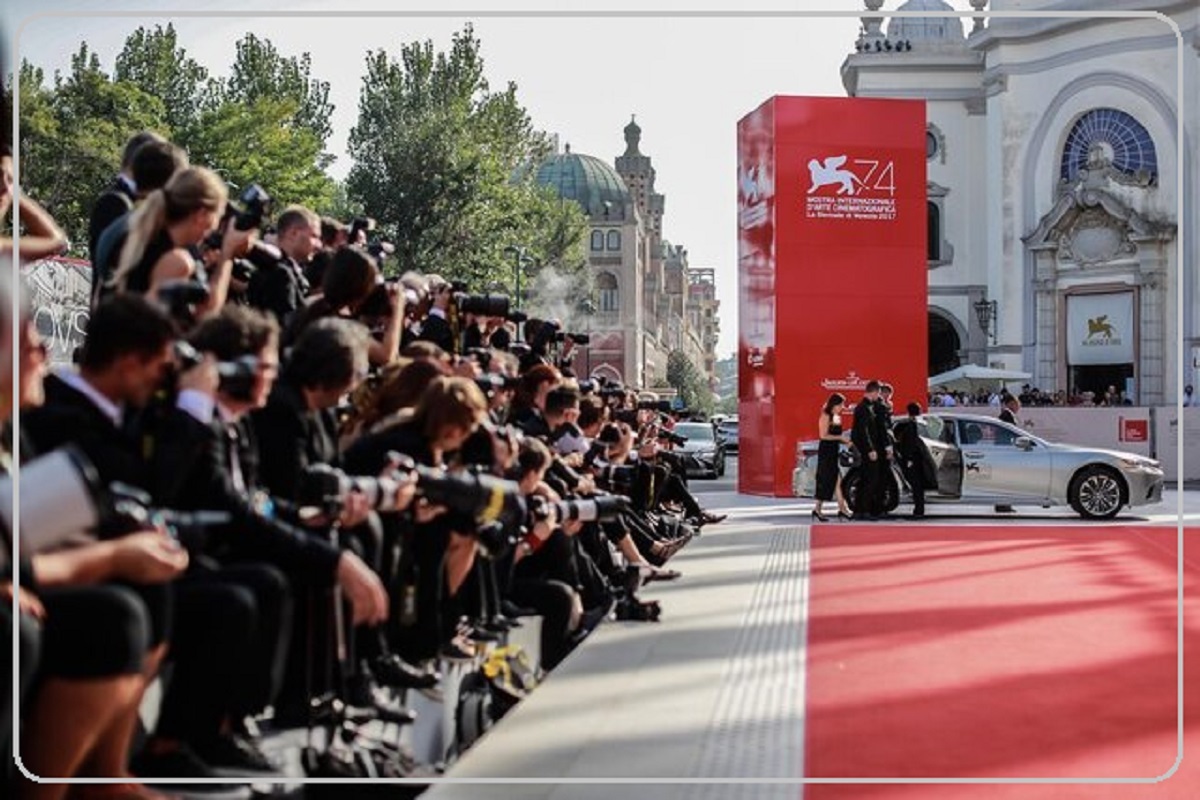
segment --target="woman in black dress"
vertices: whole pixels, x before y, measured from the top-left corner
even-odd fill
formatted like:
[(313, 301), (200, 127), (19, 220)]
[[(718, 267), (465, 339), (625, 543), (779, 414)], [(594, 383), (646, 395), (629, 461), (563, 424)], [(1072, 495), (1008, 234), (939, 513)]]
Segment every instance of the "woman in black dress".
[(822, 514), (823, 503), (836, 498), (838, 505), (838, 517), (849, 518), (850, 514), (840, 488), (839, 454), (841, 444), (850, 442), (848, 436), (842, 432), (841, 412), (845, 406), (846, 399), (841, 393), (834, 393), (827, 400), (822, 410), (818, 423), (819, 439), (815, 497), (816, 503), (812, 513), (814, 519), (825, 522), (829, 519)]

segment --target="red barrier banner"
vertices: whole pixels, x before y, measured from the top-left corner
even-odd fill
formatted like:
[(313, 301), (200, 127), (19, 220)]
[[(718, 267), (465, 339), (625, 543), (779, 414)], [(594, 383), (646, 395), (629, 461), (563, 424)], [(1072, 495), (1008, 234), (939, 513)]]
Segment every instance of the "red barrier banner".
[(923, 101), (776, 96), (742, 119), (738, 124), (739, 276), (739, 413), (740, 419), (739, 492), (789, 497), (796, 441), (816, 438), (818, 415), (827, 397), (836, 390), (855, 403), (871, 378), (893, 383), (898, 415), (909, 401), (925, 402), (927, 373), (927, 224), (925, 154), (925, 109)]

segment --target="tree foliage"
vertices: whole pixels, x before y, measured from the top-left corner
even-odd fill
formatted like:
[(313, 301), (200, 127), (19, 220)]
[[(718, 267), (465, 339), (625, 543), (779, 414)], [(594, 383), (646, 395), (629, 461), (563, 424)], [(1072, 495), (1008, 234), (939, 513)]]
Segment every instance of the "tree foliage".
[(177, 34), (171, 23), (164, 28), (158, 25), (153, 31), (140, 27), (126, 38), (122, 51), (118, 54), (113, 77), (116, 82), (126, 82), (161, 100), (163, 104), (166, 124), (177, 140), (184, 140), (195, 125), (202, 110), (214, 101), (213, 93), (214, 83), (209, 77), (208, 70), (190, 57), (185, 49), (179, 46)]
[(667, 373), (667, 383), (676, 390), (687, 408), (709, 414), (713, 411), (713, 396), (706, 377), (693, 363), (682, 350), (673, 350), (668, 354)]
[(94, 200), (117, 172), (125, 141), (140, 130), (156, 130), (187, 150), (192, 163), (214, 169), (236, 189), (259, 182), (276, 201), (277, 208), (296, 202), (322, 211), (334, 202), (335, 184), (325, 171), (333, 157), (323, 151), (331, 129), (332, 106), (328, 102), (329, 84), (312, 78), (309, 56), (285, 57), (268, 41), (249, 34), (240, 41), (229, 79), (215, 79), (180, 46), (174, 26), (135, 29), (126, 39), (111, 77), (102, 70), (98, 55), (82, 42), (67, 75), (55, 74), (49, 83), (43, 71), (25, 61), (19, 70), (20, 92), (21, 170), (23, 189), (49, 209), (73, 243), (72, 255), (85, 256), (87, 222)]
[(72, 57), (68, 75), (55, 74), (52, 85), (47, 88), (43, 71), (23, 62), (18, 77), (20, 84), (20, 173), (23, 190), (49, 208), (72, 242), (72, 252), (81, 256), (86, 248), (87, 219), (96, 196), (118, 171), (122, 148), (130, 135), (144, 129), (166, 130), (164, 106), (160, 99), (127, 82), (115, 82), (101, 69), (98, 56), (83, 43)]
[(466, 281), (477, 290), (496, 283), (512, 288), (516, 261), (511, 247), (523, 247), (532, 264), (529, 287), (557, 286), (561, 281), (538, 281), (538, 273), (548, 270), (571, 279), (565, 306), (588, 288), (583, 243), (586, 224), (581, 208), (534, 184), (529, 166), (548, 153), (546, 138), (535, 130), (511, 83), (502, 92), (491, 91), (485, 77), (479, 42), (469, 25), (454, 36), (448, 52), (436, 52), (431, 41), (406, 43), (396, 59), (383, 50), (368, 54), (360, 96), (359, 118), (350, 135), (349, 149), (354, 162), (347, 181), (348, 194), (379, 220), (397, 247), (397, 260), (403, 269), (416, 269)]

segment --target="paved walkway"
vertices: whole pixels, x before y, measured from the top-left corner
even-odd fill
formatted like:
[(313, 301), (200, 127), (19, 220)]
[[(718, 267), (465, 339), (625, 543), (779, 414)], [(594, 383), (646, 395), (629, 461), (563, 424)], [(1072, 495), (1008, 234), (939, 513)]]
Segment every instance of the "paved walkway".
[[(534, 693), (463, 757), (448, 774), (455, 779), (542, 779), (555, 782), (536, 785), (439, 785), (423, 796), (435, 800), (450, 798), (604, 798), (631, 792), (639, 798), (796, 798), (800, 792), (796, 785), (754, 786), (712, 783), (716, 779), (802, 776), (805, 618), (808, 527), (759, 523), (754, 528), (717, 526), (689, 545), (671, 564), (685, 574), (678, 583), (651, 585), (644, 594), (663, 603), (663, 623), (606, 623)], [(636, 789), (607, 785), (562, 783), (609, 778), (689, 779), (690, 784), (639, 785)]]

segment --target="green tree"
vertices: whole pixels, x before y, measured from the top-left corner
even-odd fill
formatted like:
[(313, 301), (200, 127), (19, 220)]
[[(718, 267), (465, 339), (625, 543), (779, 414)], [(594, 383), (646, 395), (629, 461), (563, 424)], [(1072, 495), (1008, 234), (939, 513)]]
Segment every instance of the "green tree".
[(347, 181), (348, 193), (378, 220), (397, 247), (397, 261), (402, 269), (412, 268), (467, 281), (478, 290), (497, 283), (512, 288), (514, 259), (509, 247), (522, 246), (532, 264), (530, 287), (562, 283), (538, 280), (539, 272), (569, 279), (564, 305), (570, 308), (574, 296), (588, 292), (583, 243), (585, 220), (580, 208), (535, 185), (528, 167), (547, 153), (546, 137), (535, 131), (510, 82), (504, 91), (492, 92), (485, 78), (479, 42), (469, 25), (454, 36), (449, 52), (436, 52), (431, 41), (405, 43), (396, 59), (383, 50), (368, 53), (360, 97), (358, 122), (350, 133), (349, 150), (354, 162)]
[(188, 55), (186, 50), (179, 46), (176, 31), (171, 23), (164, 28), (157, 25), (153, 31), (140, 27), (126, 38), (122, 51), (116, 58), (114, 79), (119, 82), (127, 82), (160, 99), (164, 106), (167, 125), (178, 142), (186, 145), (187, 135), (195, 124), (202, 109), (213, 102), (208, 71)]
[(164, 103), (130, 83), (112, 81), (101, 69), (98, 56), (84, 42), (72, 57), (70, 71), (65, 77), (56, 72), (52, 86), (47, 88), (43, 71), (23, 62), (18, 78), (20, 84), (21, 178), (23, 189), (48, 208), (72, 241), (72, 255), (86, 256), (87, 224), (93, 202), (119, 168), (121, 151), (128, 137), (141, 129), (166, 130)]
[(681, 350), (673, 350), (668, 354), (667, 373), (667, 383), (676, 390), (687, 408), (701, 411), (706, 414), (711, 414), (713, 410), (713, 395), (703, 374)]
[(312, 131), (295, 123), (296, 103), (291, 99), (260, 99), (250, 103), (227, 101), (201, 114), (192, 133), (189, 150), (192, 162), (208, 166), (220, 174), (234, 187), (241, 189), (253, 183), (261, 185), (273, 199), (276, 212), (289, 204), (298, 203), (313, 208), (325, 208), (334, 198), (334, 182), (321, 168), (321, 145)]
[[(298, 56), (283, 56), (270, 40), (247, 33), (236, 45), (236, 54), (229, 78), (220, 83), (217, 91), (224, 102), (240, 103), (250, 107), (261, 101), (289, 101), (293, 103), (292, 121), (296, 127), (308, 129), (323, 150), (332, 132), (331, 117), (335, 107), (329, 102), (330, 83), (311, 77), (311, 56), (308, 52)], [(324, 154), (320, 162), (321, 169), (326, 168), (333, 159), (332, 155)]]

